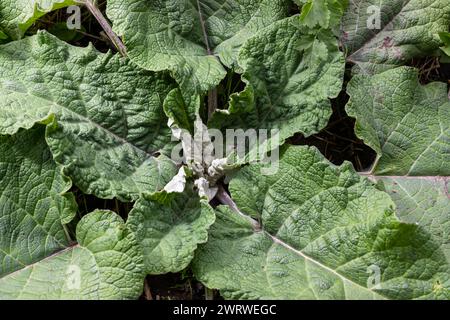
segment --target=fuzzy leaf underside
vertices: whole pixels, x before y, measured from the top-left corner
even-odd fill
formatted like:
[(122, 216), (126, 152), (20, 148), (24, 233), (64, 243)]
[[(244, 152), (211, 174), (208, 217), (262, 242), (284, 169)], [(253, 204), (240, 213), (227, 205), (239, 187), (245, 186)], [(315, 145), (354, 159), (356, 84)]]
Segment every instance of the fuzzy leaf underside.
[(186, 268), (194, 257), (194, 252), (199, 244), (207, 241), (209, 227), (214, 223), (215, 217), (214, 211), (205, 199), (200, 199), (188, 186), (183, 193), (155, 195), (147, 198), (138, 200), (128, 218), (127, 225), (134, 233), (143, 250), (144, 261), (147, 274), (162, 274), (172, 272), (178, 272)]
[(356, 64), (362, 73), (371, 74), (383, 71), (407, 63), (412, 59), (429, 55), (439, 48), (440, 44), (438, 33), (447, 31), (450, 24), (450, 2), (445, 0), (351, 0), (342, 21), (341, 41), (346, 49), (348, 61)]
[[(226, 207), (219, 208), (216, 222), (211, 229), (208, 243), (200, 247), (193, 264), (195, 275), (210, 288), (217, 288), (227, 298), (264, 299), (450, 299), (449, 265), (441, 244), (423, 228), (416, 225), (401, 223), (394, 214), (394, 204), (387, 194), (378, 190), (368, 179), (360, 177), (348, 163), (340, 167), (336, 167), (327, 162), (316, 149), (305, 147), (289, 147), (283, 153), (278, 174), (271, 176), (262, 176), (259, 165), (251, 165), (245, 168), (231, 181), (230, 191), (242, 215), (237, 214)], [(262, 231), (253, 229), (248, 216), (252, 216), (262, 222)]]
[(135, 63), (144, 68), (153, 71), (170, 70), (183, 89), (198, 92), (209, 90), (219, 84), (226, 74), (221, 62), (230, 67), (234, 65), (239, 48), (245, 41), (259, 30), (275, 21), (287, 16), (288, 2), (284, 0), (162, 0), (155, 1), (134, 0), (108, 0), (107, 14), (113, 23), (114, 31), (123, 37), (131, 58)]
[(0, 134), (13, 134), (20, 128), (30, 128), (37, 122), (49, 124), (46, 132), (47, 141), (56, 161), (64, 166), (64, 171), (80, 189), (101, 198), (118, 198), (125, 201), (137, 199), (141, 193), (150, 193), (160, 190), (177, 173), (173, 163), (164, 155), (156, 157), (158, 153), (169, 153), (171, 136), (163, 109), (164, 98), (174, 86), (168, 76), (143, 71), (117, 55), (99, 53), (93, 47), (81, 48), (71, 46), (44, 32), (40, 32), (35, 36), (4, 45), (0, 49)]

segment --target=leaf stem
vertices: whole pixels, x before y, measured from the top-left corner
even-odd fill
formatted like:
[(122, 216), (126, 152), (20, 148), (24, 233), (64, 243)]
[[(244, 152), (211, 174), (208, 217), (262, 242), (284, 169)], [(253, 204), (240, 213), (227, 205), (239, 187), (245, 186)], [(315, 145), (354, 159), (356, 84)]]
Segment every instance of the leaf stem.
[(102, 13), (98, 8), (93, 2), (92, 0), (84, 0), (82, 2), (96, 19), (108, 37), (117, 49), (122, 56), (127, 56), (127, 51), (125, 46), (118, 35), (113, 31), (109, 23)]

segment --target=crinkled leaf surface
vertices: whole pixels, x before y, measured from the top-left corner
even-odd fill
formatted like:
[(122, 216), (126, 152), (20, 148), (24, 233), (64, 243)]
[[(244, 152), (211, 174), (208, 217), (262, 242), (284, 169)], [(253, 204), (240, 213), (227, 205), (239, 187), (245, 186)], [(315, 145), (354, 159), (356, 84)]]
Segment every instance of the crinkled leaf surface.
[(20, 128), (29, 128), (37, 122), (49, 123), (55, 117), (57, 124), (53, 123), (47, 128), (47, 141), (57, 162), (64, 166), (64, 172), (72, 178), (77, 186), (85, 192), (104, 198), (116, 197), (126, 201), (137, 199), (140, 193), (160, 190), (177, 173), (172, 162), (163, 155), (155, 157), (159, 153), (170, 147), (171, 135), (163, 109), (164, 98), (173, 87), (171, 80), (163, 74), (150, 73), (137, 68), (131, 62), (116, 55), (99, 53), (93, 47), (83, 48), (73, 47), (44, 32), (40, 32), (35, 36), (18, 41), (0, 47), (0, 134), (13, 134)]
[[(305, 147), (289, 147), (281, 157), (279, 171), (276, 175), (263, 176), (259, 165), (252, 165), (243, 169), (231, 182), (230, 191), (242, 214), (237, 214), (226, 207), (219, 208), (216, 224), (212, 225), (208, 243), (200, 247), (193, 266), (196, 276), (210, 288), (218, 288), (226, 298), (267, 299), (283, 298), (288, 299), (373, 299), (386, 298), (409, 299), (448, 299), (450, 295), (449, 266), (440, 243), (425, 230), (415, 225), (400, 222), (394, 214), (394, 204), (387, 194), (378, 190), (368, 179), (359, 176), (348, 162), (339, 168), (327, 162), (316, 149)], [(262, 230), (253, 229), (248, 216), (252, 216), (261, 220)]]
[(411, 68), (401, 67), (369, 77), (361, 75), (355, 76), (351, 81), (348, 88), (351, 99), (347, 107), (348, 113), (357, 119), (356, 126), (356, 134), (377, 152), (378, 159), (372, 169), (370, 177), (376, 181), (382, 181), (385, 188), (396, 204), (397, 214), (401, 220), (423, 226), (441, 245), (441, 249), (449, 260), (450, 206), (450, 199), (448, 191), (448, 184), (450, 173), (450, 102), (447, 95), (447, 86), (443, 83), (431, 83), (423, 87), (418, 80), (418, 71)]
[[(82, 218), (77, 227), (77, 234), (78, 244), (47, 256), (42, 255), (41, 260), (31, 264), (27, 264), (15, 272), (4, 275), (0, 278), (0, 298), (7, 299), (123, 299), (137, 299), (142, 292), (144, 279), (142, 255), (133, 233), (129, 231), (120, 217), (111, 211), (95, 211)], [(21, 227), (22, 222), (18, 221), (17, 227)], [(26, 242), (20, 245), (26, 247)]]
[(0, 40), (6, 40), (8, 37), (0, 28)]
[(0, 28), (13, 39), (21, 38), (27, 29), (39, 18), (50, 11), (72, 5), (77, 2), (73, 0), (2, 0), (0, 3)]
[(250, 37), (262, 28), (286, 16), (288, 8), (288, 1), (284, 0), (161, 0), (154, 1), (139, 0), (108, 0), (107, 16), (113, 21), (114, 29), (118, 34), (123, 36), (131, 59), (143, 68), (155, 71), (164, 70), (170, 70), (184, 89), (192, 88), (196, 91), (204, 91), (214, 87), (225, 77), (226, 73), (221, 62), (230, 67), (235, 63), (237, 53), (241, 45)]
[(215, 219), (214, 211), (206, 199), (202, 199), (192, 190), (192, 186), (188, 186), (184, 193), (164, 194), (156, 194), (137, 201), (127, 220), (127, 224), (134, 233), (143, 250), (146, 273), (151, 274), (160, 274), (172, 272), (178, 272), (186, 268), (191, 261), (198, 244), (207, 242), (209, 228)]
[(383, 186), (396, 204), (398, 217), (403, 221), (417, 224), (426, 228), (435, 239), (437, 243), (441, 244), (441, 248), (450, 263), (450, 198), (449, 189), (450, 177), (407, 177), (392, 177), (374, 177), (374, 179), (383, 181)]
[(348, 52), (347, 61), (355, 63), (363, 73), (376, 73), (399, 65), (403, 65), (413, 58), (427, 56), (440, 47), (438, 32), (448, 31), (450, 23), (450, 2), (446, 0), (352, 0), (343, 19), (341, 40)]
[(356, 133), (368, 145), (377, 152), (379, 159), (373, 168), (372, 173), (376, 175), (417, 176), (450, 176), (450, 102), (447, 96), (447, 86), (443, 83), (431, 83), (424, 86), (420, 85), (418, 78), (418, 71), (412, 68), (402, 67), (384, 72), (371, 77), (359, 75), (354, 77), (349, 84), (348, 89), (351, 99), (346, 108), (349, 115), (356, 118)]
[[(244, 70), (243, 79), (247, 84), (246, 90), (231, 97), (229, 110), (218, 110), (211, 121), (210, 125), (217, 128), (258, 129), (278, 129), (281, 142), (296, 133), (300, 132), (307, 136), (316, 133), (326, 125), (331, 114), (330, 98), (336, 97), (341, 90), (344, 70), (344, 59), (342, 53), (338, 49), (336, 39), (333, 43), (327, 42), (328, 47), (322, 42), (315, 47), (308, 29), (298, 24), (298, 15), (277, 22), (266, 28), (245, 43), (240, 52), (239, 61)], [(305, 39), (312, 42), (307, 46)]]
[(52, 253), (69, 245), (70, 240), (63, 224), (69, 223), (75, 215), (77, 208), (73, 195), (67, 192), (72, 184), (63, 177), (53, 160), (44, 138), (45, 127), (36, 127), (26, 131), (21, 131), (12, 136), (0, 136), (0, 277), (31, 264)]

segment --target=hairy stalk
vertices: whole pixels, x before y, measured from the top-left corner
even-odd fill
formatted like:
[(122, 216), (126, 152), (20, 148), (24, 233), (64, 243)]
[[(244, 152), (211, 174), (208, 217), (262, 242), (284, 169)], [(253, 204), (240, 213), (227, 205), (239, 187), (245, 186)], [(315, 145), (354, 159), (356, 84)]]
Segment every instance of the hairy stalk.
[(96, 19), (103, 29), (110, 40), (114, 45), (122, 56), (127, 56), (127, 51), (125, 46), (118, 35), (113, 31), (109, 23), (102, 13), (94, 3), (92, 0), (85, 0), (81, 1), (88, 9), (91, 13)]

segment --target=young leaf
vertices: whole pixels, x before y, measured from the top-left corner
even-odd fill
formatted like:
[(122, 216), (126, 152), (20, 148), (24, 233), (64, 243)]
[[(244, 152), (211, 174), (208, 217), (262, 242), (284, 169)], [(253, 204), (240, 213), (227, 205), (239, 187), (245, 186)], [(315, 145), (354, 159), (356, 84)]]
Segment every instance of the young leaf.
[(144, 68), (153, 71), (170, 70), (183, 89), (194, 89), (194, 92), (205, 91), (214, 87), (225, 77), (226, 72), (221, 63), (229, 67), (234, 66), (238, 50), (244, 42), (262, 28), (278, 20), (287, 16), (288, 0), (223, 0), (219, 1), (205, 0), (188, 1), (184, 0), (171, 1), (167, 0), (156, 1), (136, 0), (108, 0), (107, 15), (113, 22), (115, 31), (123, 37), (131, 58), (135, 63)]
[[(46, 132), (47, 141), (56, 161), (64, 166), (64, 172), (71, 177), (76, 185), (86, 193), (91, 193), (101, 198), (118, 198), (125, 201), (137, 199), (141, 193), (159, 191), (177, 172), (171, 160), (163, 155), (156, 157), (158, 153), (170, 151), (171, 134), (163, 108), (164, 98), (174, 86), (168, 76), (144, 71), (134, 66), (131, 62), (116, 55), (99, 53), (91, 46), (87, 48), (73, 47), (44, 32), (40, 32), (35, 36), (0, 46), (0, 134), (13, 134), (20, 128), (29, 128), (37, 122), (50, 123)], [(52, 122), (55, 117), (57, 124)]]
[(22, 37), (27, 29), (40, 17), (53, 10), (76, 4), (76, 0), (2, 0), (0, 4), (0, 28), (13, 39), (18, 39)]
[(419, 82), (417, 69), (401, 67), (372, 76), (357, 75), (349, 82), (348, 91), (351, 98), (346, 108), (349, 115), (356, 118), (356, 133), (368, 145), (378, 153), (378, 160), (370, 172), (375, 175), (418, 176), (450, 176), (450, 111), (450, 102), (447, 95), (447, 84), (435, 82), (422, 87)]
[(127, 225), (134, 233), (143, 250), (145, 269), (148, 274), (162, 274), (172, 272), (178, 272), (186, 268), (191, 261), (198, 244), (207, 242), (209, 226), (214, 223), (215, 217), (214, 211), (205, 199), (200, 199), (196, 193), (192, 190), (192, 186), (188, 186), (184, 193), (164, 194), (157, 194), (140, 199), (136, 203), (128, 218)]
[(218, 110), (211, 120), (210, 125), (217, 128), (260, 129), (280, 129), (280, 144), (286, 139), (299, 132), (307, 136), (316, 133), (326, 125), (331, 114), (331, 108), (329, 99), (337, 96), (342, 87), (344, 68), (344, 59), (342, 53), (338, 50), (337, 41), (324, 43), (314, 42), (315, 37), (310, 34), (308, 29), (298, 24), (298, 15), (277, 22), (262, 30), (242, 47), (239, 58), (239, 62), (245, 72), (242, 77), (247, 84), (246, 90), (231, 97), (229, 110)]
[[(0, 299), (65, 299), (82, 300), (89, 299), (137, 299), (142, 292), (144, 279), (142, 255), (133, 233), (129, 231), (120, 217), (113, 212), (97, 210), (82, 218), (77, 227), (77, 234), (78, 244), (67, 248), (51, 255), (42, 255), (39, 261), (26, 264), (12, 273), (0, 275)], [(19, 228), (25, 223), (17, 220), (13, 228)], [(27, 244), (23, 242), (17, 249), (26, 248)]]
[(441, 43), (437, 32), (447, 32), (450, 24), (450, 2), (446, 0), (381, 0), (376, 2), (369, 0), (355, 0), (350, 3), (343, 20), (341, 40), (348, 53), (347, 61), (356, 64), (362, 72), (371, 74), (383, 71), (393, 67), (405, 64), (415, 57), (424, 57), (431, 54), (438, 49)]
[[(232, 212), (227, 206), (218, 209), (216, 222), (211, 229), (208, 243), (199, 248), (193, 267), (196, 276), (210, 288), (219, 288), (225, 298), (266, 299), (374, 299), (386, 298), (401, 299), (450, 299), (450, 268), (441, 244), (425, 230), (417, 226), (400, 222), (394, 215), (394, 204), (387, 194), (378, 190), (368, 179), (360, 177), (348, 162), (340, 167), (333, 166), (315, 149), (307, 147), (289, 147), (283, 152), (278, 173), (272, 176), (262, 176), (260, 165), (251, 165), (245, 168), (231, 181), (230, 191), (241, 213)], [(263, 228), (254, 228), (248, 216), (258, 217)]]
[(328, 9), (328, 0), (309, 0), (303, 5), (300, 17), (300, 21), (309, 27), (312, 28), (316, 27), (317, 25), (323, 28), (327, 29), (330, 24), (330, 12)]

